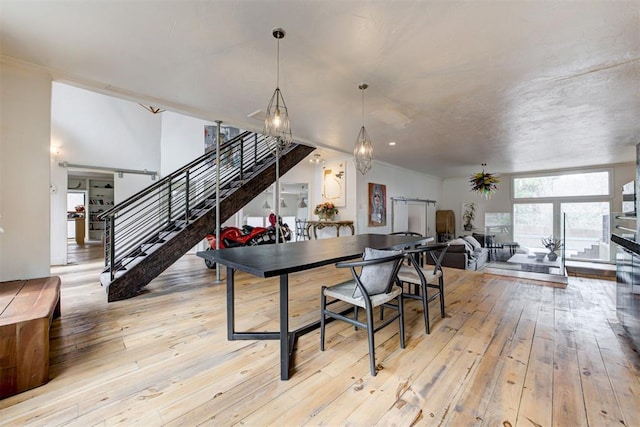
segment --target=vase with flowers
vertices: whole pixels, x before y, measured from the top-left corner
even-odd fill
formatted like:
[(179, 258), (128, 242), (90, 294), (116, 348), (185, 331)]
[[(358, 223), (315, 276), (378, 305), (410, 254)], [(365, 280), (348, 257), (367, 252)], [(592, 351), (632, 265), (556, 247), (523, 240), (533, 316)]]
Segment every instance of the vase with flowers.
[(562, 241), (553, 237), (552, 235), (547, 238), (542, 238), (541, 241), (543, 245), (550, 252), (547, 256), (550, 261), (555, 261), (558, 255), (557, 255), (556, 251), (562, 249), (563, 245)]
[(339, 211), (338, 210), (333, 203), (329, 202), (325, 202), (317, 205), (314, 210), (314, 214), (318, 215), (321, 220), (333, 220), (335, 216)]

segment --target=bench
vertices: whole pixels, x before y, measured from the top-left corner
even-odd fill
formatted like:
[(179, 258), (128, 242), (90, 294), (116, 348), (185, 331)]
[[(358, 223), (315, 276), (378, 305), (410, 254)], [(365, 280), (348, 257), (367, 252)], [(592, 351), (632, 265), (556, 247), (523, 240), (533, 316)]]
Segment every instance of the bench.
[(61, 282), (58, 276), (32, 279), (0, 282), (0, 399), (28, 390), (46, 383), (49, 378), (49, 331), (52, 319), (60, 316), (60, 294)]

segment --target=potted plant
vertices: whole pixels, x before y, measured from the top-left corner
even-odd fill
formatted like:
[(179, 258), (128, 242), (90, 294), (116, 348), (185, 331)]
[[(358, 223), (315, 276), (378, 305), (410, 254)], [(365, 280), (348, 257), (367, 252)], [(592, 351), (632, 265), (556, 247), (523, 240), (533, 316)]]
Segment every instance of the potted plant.
[(332, 220), (337, 213), (339, 212), (333, 203), (329, 202), (324, 202), (316, 206), (314, 210), (314, 214), (318, 215), (320, 219)]
[(541, 241), (544, 247), (549, 250), (548, 259), (551, 261), (555, 261), (558, 255), (557, 255), (556, 251), (562, 248), (563, 244), (561, 240), (557, 239), (552, 236), (547, 237), (549, 238), (542, 238)]

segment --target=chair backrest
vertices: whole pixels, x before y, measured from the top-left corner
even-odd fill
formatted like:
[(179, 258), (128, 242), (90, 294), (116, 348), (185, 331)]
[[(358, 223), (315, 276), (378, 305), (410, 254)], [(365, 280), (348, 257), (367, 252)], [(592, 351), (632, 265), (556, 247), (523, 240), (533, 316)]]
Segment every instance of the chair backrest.
[(415, 267), (419, 274), (422, 274), (418, 264), (419, 256), (415, 255), (426, 256), (430, 256), (434, 263), (433, 275), (437, 274), (438, 271), (442, 271), (442, 267), (441, 263), (449, 246), (449, 243), (442, 243), (438, 244), (432, 244), (420, 246), (416, 248), (405, 251), (407, 258), (411, 264)]
[(408, 231), (399, 231), (401, 232), (397, 232), (389, 233), (389, 235), (394, 235), (413, 236), (422, 237), (422, 234), (420, 233)]
[(400, 264), (404, 258), (404, 252), (401, 250), (381, 250), (369, 248), (365, 248), (360, 274), (357, 274), (354, 268), (351, 268), (357, 285), (353, 295), (356, 298), (362, 295), (362, 288), (370, 296), (389, 292), (395, 283)]
[(295, 226), (296, 238), (303, 238), (308, 237), (306, 234), (306, 227), (307, 221), (305, 220), (301, 220), (297, 217), (295, 220)]

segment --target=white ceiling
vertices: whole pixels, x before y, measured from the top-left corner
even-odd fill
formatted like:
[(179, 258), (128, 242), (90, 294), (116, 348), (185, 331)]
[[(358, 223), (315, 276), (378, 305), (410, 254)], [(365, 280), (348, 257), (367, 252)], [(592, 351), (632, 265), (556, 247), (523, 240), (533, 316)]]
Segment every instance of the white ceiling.
[(271, 34), (273, 27), (283, 27), (288, 33), (280, 43), (280, 86), (290, 111), (294, 140), (350, 153), (362, 122), (360, 82), (370, 84), (365, 93), (365, 125), (372, 139), (375, 159), (441, 177), (464, 176), (477, 171), (484, 162), (492, 172), (504, 173), (609, 164), (635, 160), (635, 146), (640, 140), (640, 1), (473, 1), (369, 1), (347, 0), (307, 1), (106, 1), (0, 1), (1, 55), (47, 68), (57, 80), (211, 120), (218, 119), (235, 126), (260, 132), (263, 124), (247, 115), (265, 109), (276, 85), (276, 41)]

